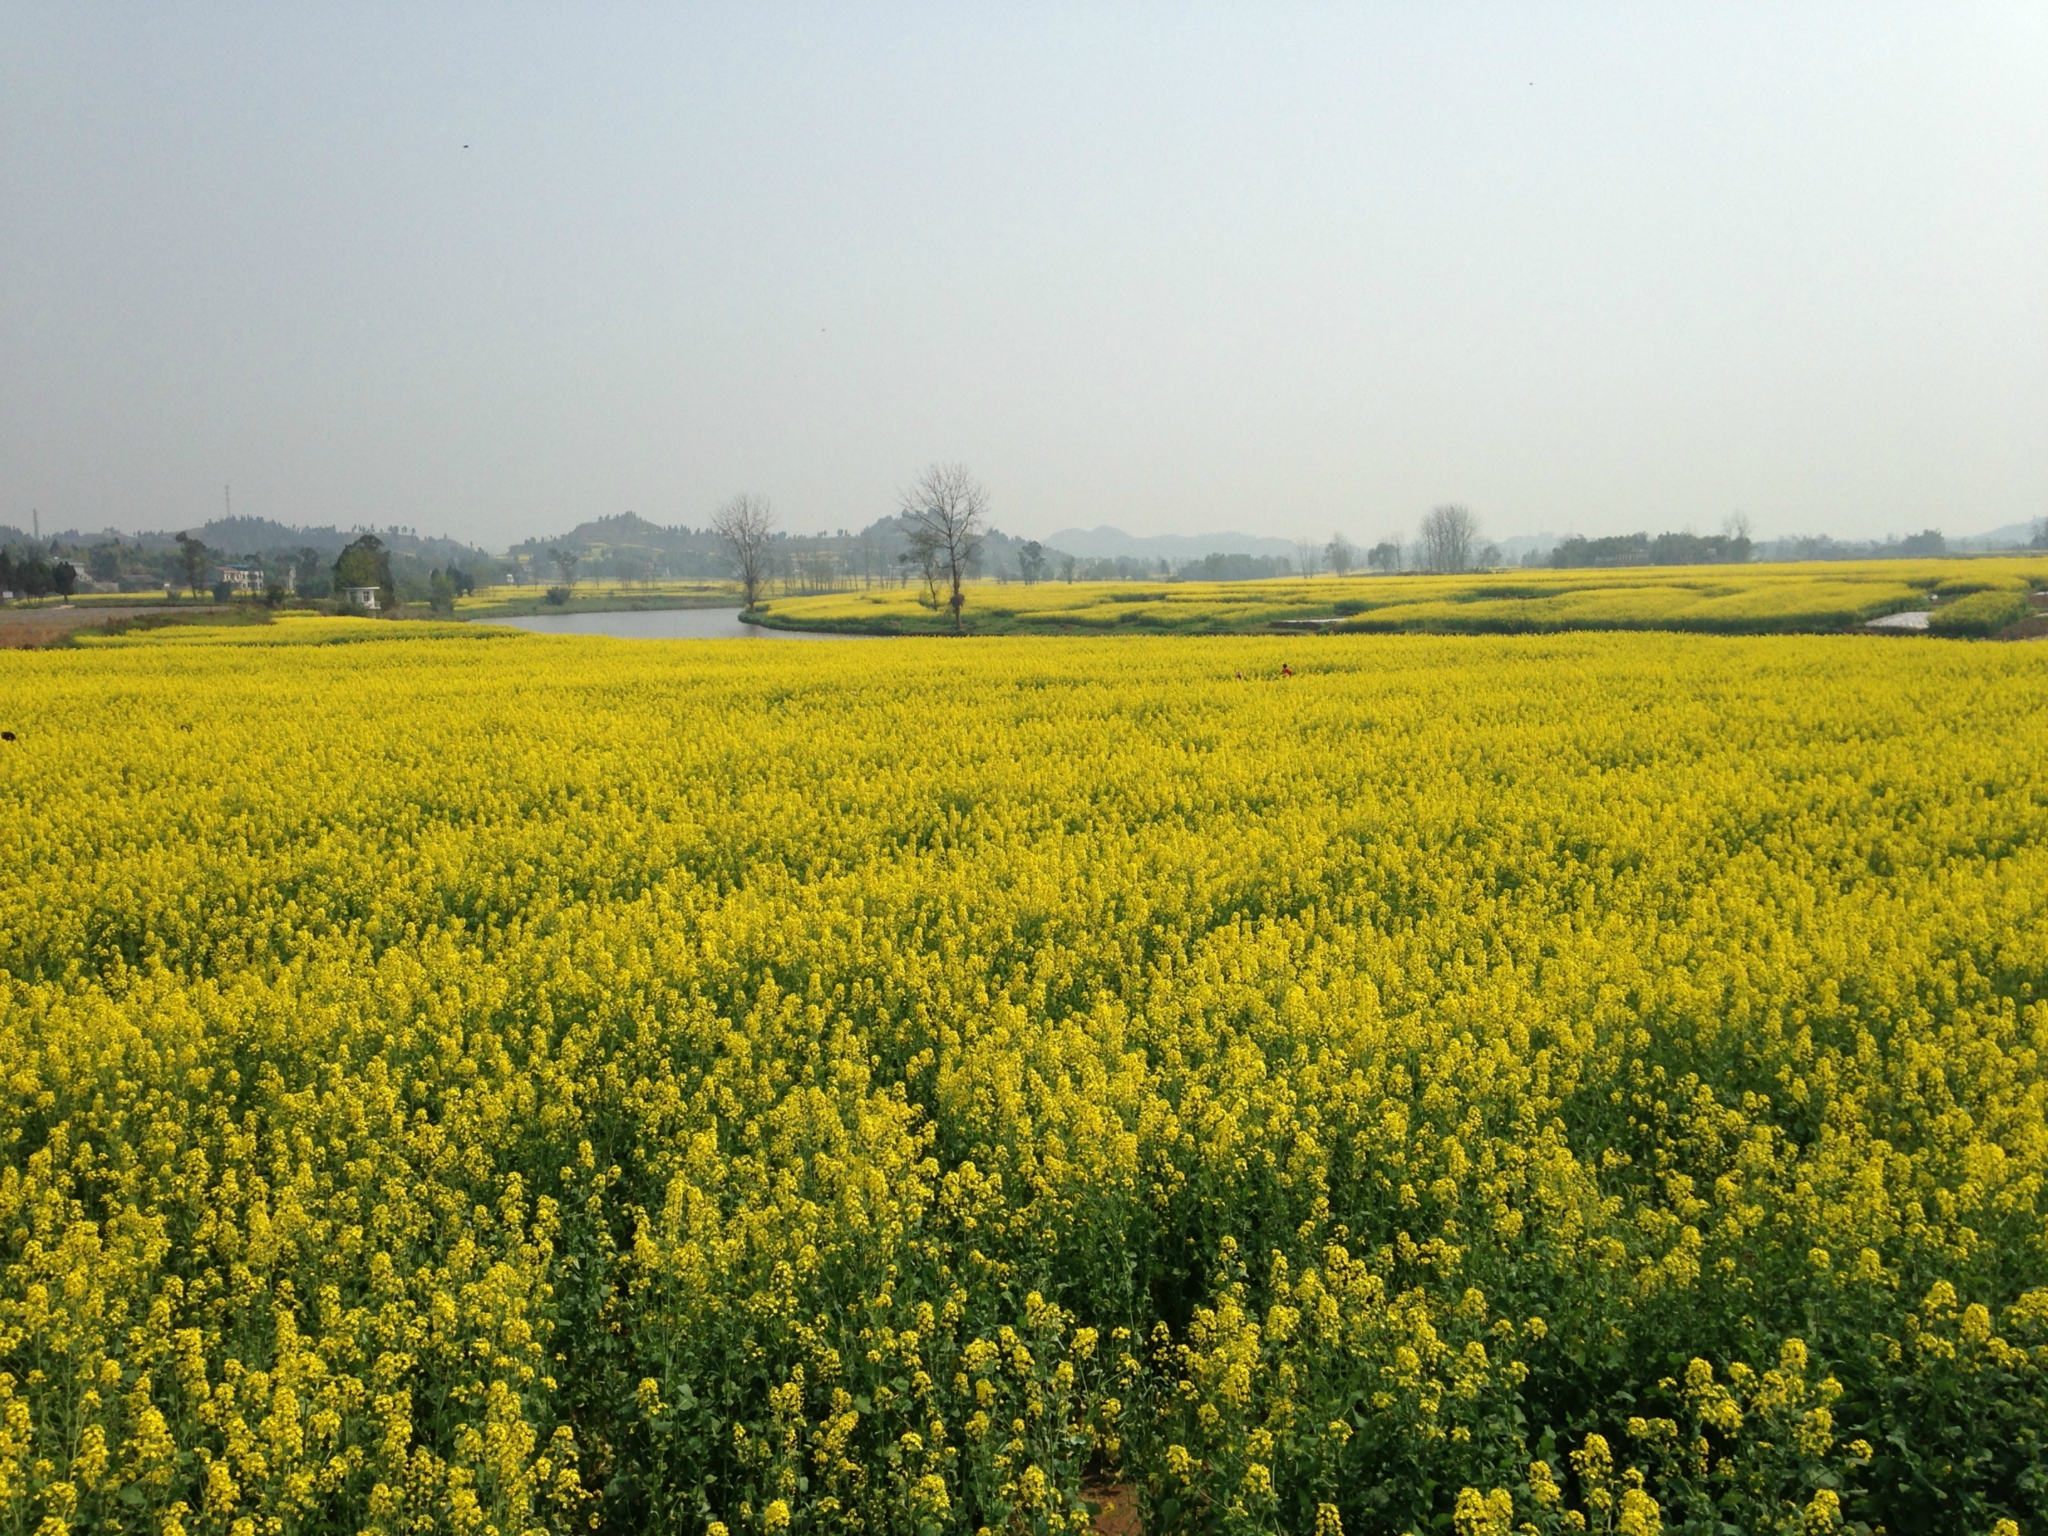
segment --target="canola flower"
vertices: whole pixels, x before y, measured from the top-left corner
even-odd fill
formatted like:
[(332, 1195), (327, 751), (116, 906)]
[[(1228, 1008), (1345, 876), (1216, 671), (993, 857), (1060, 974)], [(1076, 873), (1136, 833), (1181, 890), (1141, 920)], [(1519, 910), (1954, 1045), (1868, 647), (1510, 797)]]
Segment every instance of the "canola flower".
[(31, 724), (0, 752), (0, 1531), (29, 1533), (1085, 1531), (1089, 1486), (1131, 1482), (1153, 1532), (2034, 1531), (2048, 1514), (2047, 978), (2048, 664), (2030, 648), (1646, 635), (804, 646), (639, 645), (297, 619), (263, 630), (133, 636), (6, 660), (0, 708)]
[[(1958, 635), (1988, 635), (2028, 615), (2027, 591), (2048, 587), (2048, 562), (2035, 555), (1970, 561), (1920, 560), (1504, 571), (1465, 574), (1296, 578), (1241, 582), (977, 582), (969, 588), (965, 618), (989, 633), (1130, 634), (1151, 631), (1212, 633), (1258, 631), (1277, 623), (1322, 622), (1345, 632), (1529, 633), (1612, 629), (1744, 634), (1842, 630), (1885, 614), (1955, 600), (1956, 620), (1942, 617), (1935, 630)], [(878, 633), (940, 632), (952, 619), (920, 585), (772, 598), (762, 620), (773, 626)]]

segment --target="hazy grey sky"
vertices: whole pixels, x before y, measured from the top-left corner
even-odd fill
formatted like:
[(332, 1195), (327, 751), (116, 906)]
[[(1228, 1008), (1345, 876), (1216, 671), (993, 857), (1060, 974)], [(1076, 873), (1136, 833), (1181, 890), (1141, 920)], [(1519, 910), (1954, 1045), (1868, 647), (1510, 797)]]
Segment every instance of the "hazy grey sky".
[(1762, 532), (1971, 531), (2048, 513), (2048, 4), (984, 7), (39, 6), (0, 8), (0, 522), (185, 527), (217, 514), (228, 481), (237, 511), (290, 521), (418, 525), (496, 545), (620, 509), (697, 525), (734, 489), (764, 491), (797, 530), (865, 523), (930, 459), (964, 459), (990, 483), (998, 526), (1029, 534), (1106, 521), (1136, 532), (1383, 533), (1447, 498), (1470, 503), (1490, 534), (1716, 527), (1741, 508)]

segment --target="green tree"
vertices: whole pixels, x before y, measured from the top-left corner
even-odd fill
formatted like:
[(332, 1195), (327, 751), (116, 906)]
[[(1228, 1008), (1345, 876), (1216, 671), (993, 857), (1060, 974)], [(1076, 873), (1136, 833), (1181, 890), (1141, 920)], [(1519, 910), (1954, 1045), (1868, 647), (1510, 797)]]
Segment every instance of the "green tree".
[(178, 563), (190, 595), (197, 597), (200, 591), (200, 580), (210, 559), (210, 552), (205, 544), (188, 533), (180, 532), (175, 539)]
[(345, 594), (347, 588), (373, 587), (377, 589), (379, 606), (386, 610), (396, 609), (397, 599), (388, 552), (375, 534), (363, 534), (347, 546), (336, 559), (333, 569), (332, 584), (337, 595)]
[(329, 572), (319, 550), (309, 547), (301, 547), (293, 561), (295, 582), (298, 595), (305, 598), (325, 597), (329, 591)]

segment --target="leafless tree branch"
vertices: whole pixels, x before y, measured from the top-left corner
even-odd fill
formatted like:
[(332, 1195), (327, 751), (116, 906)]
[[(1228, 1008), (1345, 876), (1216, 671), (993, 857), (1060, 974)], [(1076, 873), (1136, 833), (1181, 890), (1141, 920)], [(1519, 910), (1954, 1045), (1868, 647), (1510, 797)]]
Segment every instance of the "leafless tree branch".
[(712, 529), (726, 544), (735, 572), (743, 587), (745, 609), (756, 608), (760, 591), (770, 573), (770, 545), (776, 526), (776, 517), (767, 498), (749, 493), (742, 493), (732, 497), (718, 508), (713, 517)]
[(987, 527), (988, 494), (985, 488), (963, 464), (932, 464), (903, 491), (902, 507), (912, 554), (933, 576), (944, 575), (950, 586), (948, 601), (956, 634), (962, 631), (963, 582), (968, 566), (978, 552)]
[(1461, 505), (1445, 504), (1433, 508), (1422, 520), (1420, 537), (1425, 563), (1431, 572), (1456, 573), (1464, 571), (1470, 565), (1479, 530), (1477, 521), (1469, 509)]

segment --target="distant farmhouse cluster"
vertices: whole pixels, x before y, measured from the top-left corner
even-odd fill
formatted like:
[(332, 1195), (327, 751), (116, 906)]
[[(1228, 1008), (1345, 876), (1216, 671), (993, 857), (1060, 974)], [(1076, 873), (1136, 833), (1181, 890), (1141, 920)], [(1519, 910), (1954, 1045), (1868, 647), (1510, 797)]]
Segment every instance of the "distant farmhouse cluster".
[[(225, 588), (232, 596), (262, 596), (274, 581), (259, 564), (224, 564), (217, 567), (216, 589)], [(295, 596), (297, 592), (297, 567), (287, 563), (276, 583), (285, 596)]]
[(427, 537), (395, 527), (380, 532), (291, 527), (261, 518), (220, 519), (195, 531), (135, 535), (63, 533), (42, 539), (0, 526), (0, 601), (83, 594), (177, 594), (277, 604), (297, 600), (328, 601), (363, 612), (381, 612), (408, 601), (431, 601), (436, 590), (468, 590), (475, 583), (470, 571), (491, 561), (484, 552), (452, 540)]

